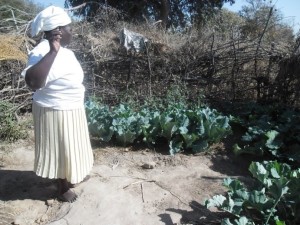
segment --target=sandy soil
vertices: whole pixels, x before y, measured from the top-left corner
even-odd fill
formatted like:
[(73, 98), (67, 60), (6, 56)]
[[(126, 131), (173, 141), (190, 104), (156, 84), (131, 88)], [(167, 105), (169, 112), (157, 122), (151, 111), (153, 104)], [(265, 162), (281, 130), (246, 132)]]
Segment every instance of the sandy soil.
[(158, 225), (163, 224), (167, 225), (192, 224), (220, 224), (220, 220), (225, 214), (215, 211), (210, 211), (204, 207), (204, 201), (216, 194), (224, 193), (222, 185), (223, 177), (238, 177), (247, 181), (246, 165), (244, 161), (233, 157), (224, 151), (224, 146), (216, 146), (212, 153), (196, 155), (186, 154), (178, 154), (174, 156), (169, 156), (166, 151), (156, 151), (148, 149), (137, 149), (106, 146), (94, 146), (95, 163), (89, 180), (76, 186), (73, 190), (80, 196), (75, 203), (61, 203), (56, 198), (56, 185), (54, 181), (38, 177), (32, 172), (34, 152), (34, 147), (32, 139), (8, 145), (1, 145), (0, 152), (0, 224), (30, 225), (44, 224), (55, 225)]

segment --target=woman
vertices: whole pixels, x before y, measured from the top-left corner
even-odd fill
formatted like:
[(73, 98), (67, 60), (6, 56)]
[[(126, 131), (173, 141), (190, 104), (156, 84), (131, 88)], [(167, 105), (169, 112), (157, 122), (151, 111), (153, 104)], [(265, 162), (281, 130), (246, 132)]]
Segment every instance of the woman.
[(83, 71), (73, 52), (65, 47), (70, 43), (72, 37), (70, 24), (71, 20), (67, 13), (63, 9), (54, 6), (50, 6), (45, 9), (36, 16), (31, 25), (31, 35), (35, 36), (44, 31), (44, 38), (30, 53), (27, 66), (22, 73), (28, 86), (35, 91), (33, 98), (33, 111), (35, 142), (35, 157), (34, 170), (38, 176), (46, 178), (58, 180), (59, 199), (63, 201), (72, 202), (78, 197), (70, 188), (75, 184), (79, 183), (85, 179), (91, 170), (93, 163), (93, 155), (88, 133), (86, 117), (84, 109), (84, 93), (85, 89), (82, 84), (83, 78)]

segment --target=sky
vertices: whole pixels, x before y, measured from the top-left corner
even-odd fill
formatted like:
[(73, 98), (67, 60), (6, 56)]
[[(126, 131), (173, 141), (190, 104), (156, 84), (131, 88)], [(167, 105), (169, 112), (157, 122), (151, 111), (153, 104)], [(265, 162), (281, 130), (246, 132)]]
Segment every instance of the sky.
[[(293, 27), (295, 32), (298, 32), (300, 28), (300, 0), (273, 0), (272, 3), (283, 15), (284, 17), (284, 21)], [(224, 7), (232, 11), (238, 12), (241, 8), (243, 5), (247, 5), (248, 4), (246, 0), (235, 0), (235, 5), (234, 3), (231, 7), (230, 4), (225, 4), (225, 6)]]
[(64, 4), (65, 0), (33, 0), (34, 3), (37, 3), (46, 7), (52, 5), (64, 8)]
[[(280, 10), (283, 14), (284, 18), (284, 21), (293, 27), (295, 32), (297, 32), (300, 28), (300, 0), (273, 0), (271, 4), (275, 4), (275, 7)], [(56, 5), (54, 6), (64, 7), (64, 0), (33, 0), (33, 2), (38, 3), (46, 7), (50, 5)], [(231, 7), (230, 4), (225, 4), (226, 8), (232, 11), (238, 12), (241, 8), (243, 5), (247, 5), (247, 1), (245, 0), (235, 0), (235, 5), (234, 3)]]

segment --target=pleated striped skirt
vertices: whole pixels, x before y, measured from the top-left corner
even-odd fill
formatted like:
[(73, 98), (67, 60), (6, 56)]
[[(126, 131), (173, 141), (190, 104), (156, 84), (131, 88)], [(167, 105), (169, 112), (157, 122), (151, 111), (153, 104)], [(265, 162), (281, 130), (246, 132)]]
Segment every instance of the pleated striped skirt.
[(35, 142), (35, 153), (34, 170), (38, 176), (51, 179), (58, 179), (56, 178), (67, 179), (70, 183), (75, 184), (81, 182), (91, 171), (93, 164), (93, 154), (89, 137), (85, 111), (83, 107), (79, 109), (71, 110), (56, 110), (49, 108), (41, 107), (35, 103), (33, 103), (33, 113)]

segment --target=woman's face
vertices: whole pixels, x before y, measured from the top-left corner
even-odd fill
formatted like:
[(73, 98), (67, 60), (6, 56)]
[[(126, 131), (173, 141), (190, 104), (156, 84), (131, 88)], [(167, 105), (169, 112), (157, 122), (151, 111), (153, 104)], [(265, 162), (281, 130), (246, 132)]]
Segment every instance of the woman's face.
[(59, 37), (61, 46), (68, 46), (66, 45), (70, 44), (72, 37), (72, 29), (70, 25), (66, 25), (66, 26), (57, 27), (56, 29), (49, 31), (45, 31), (45, 38), (50, 41), (57, 39), (57, 35), (61, 36)]
[(66, 46), (66, 45), (70, 44), (72, 37), (72, 29), (70, 25), (65, 25), (67, 26), (62, 26), (61, 25), (60, 30), (62, 33), (62, 37), (60, 41), (60, 42), (62, 46)]

